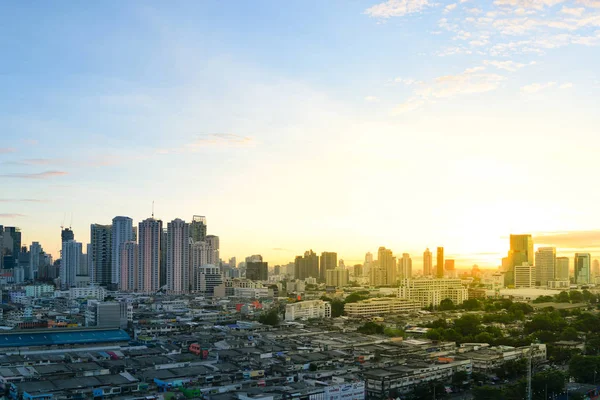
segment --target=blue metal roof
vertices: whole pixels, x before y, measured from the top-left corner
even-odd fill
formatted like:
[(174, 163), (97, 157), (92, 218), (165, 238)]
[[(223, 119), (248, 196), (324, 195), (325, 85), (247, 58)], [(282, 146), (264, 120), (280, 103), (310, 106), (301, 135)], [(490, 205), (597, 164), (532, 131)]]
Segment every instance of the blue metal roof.
[(78, 329), (70, 330), (68, 328), (64, 330), (52, 329), (41, 331), (30, 331), (24, 330), (16, 332), (0, 332), (0, 348), (11, 347), (41, 346), (60, 345), (87, 344), (112, 342), (127, 341), (131, 340), (128, 334), (123, 330), (117, 329), (95, 330), (80, 330)]

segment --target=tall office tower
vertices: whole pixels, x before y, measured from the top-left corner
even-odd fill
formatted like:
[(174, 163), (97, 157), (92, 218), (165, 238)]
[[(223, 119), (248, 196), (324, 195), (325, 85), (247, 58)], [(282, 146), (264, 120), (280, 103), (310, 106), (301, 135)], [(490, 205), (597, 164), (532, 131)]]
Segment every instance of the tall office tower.
[(92, 256), (91, 258), (92, 250), (92, 246), (89, 242), (86, 246), (87, 264), (79, 269), (83, 272), (82, 275), (85, 276), (89, 276), (91, 280), (92, 262)]
[(575, 253), (574, 263), (574, 267), (575, 279), (576, 284), (588, 284), (592, 281), (590, 279), (591, 259), (591, 255), (588, 253)]
[(73, 240), (70, 240), (62, 243), (60, 271), (60, 276), (61, 286), (64, 290), (76, 285), (76, 274), (80, 267), (82, 251), (82, 244)]
[(91, 224), (91, 229), (90, 242), (92, 246), (91, 260), (92, 270), (90, 273), (90, 281), (98, 285), (106, 286), (112, 284), (111, 258), (112, 254), (112, 225)]
[(193, 270), (197, 267), (201, 267), (209, 264), (209, 252), (211, 251), (207, 243), (202, 241), (200, 242), (193, 242), (190, 247), (190, 255), (191, 269)]
[(123, 291), (135, 291), (138, 289), (139, 263), (139, 245), (134, 241), (129, 241), (120, 244), (120, 263), (121, 267), (120, 270), (119, 289)]
[(595, 284), (595, 279), (596, 277), (600, 277), (600, 261), (596, 259), (592, 261), (592, 277), (594, 278), (594, 282)]
[(437, 247), (437, 252), (436, 277), (439, 278), (443, 278), (444, 276), (444, 266), (445, 268), (444, 261), (444, 248), (442, 247)]
[(43, 261), (42, 257), (43, 251), (42, 246), (37, 242), (33, 242), (30, 247), (29, 255), (30, 255), (29, 271), (29, 275), (30, 279), (35, 280), (37, 277), (39, 269)]
[(111, 255), (111, 283), (118, 287), (121, 275), (121, 265), (120, 261), (121, 251), (121, 245), (124, 243), (133, 241), (133, 222), (131, 218), (124, 216), (118, 216), (112, 219), (112, 229), (111, 236), (112, 234)]
[(138, 286), (137, 291), (145, 293), (154, 293), (160, 289), (161, 257), (162, 221), (153, 218), (149, 218), (139, 223), (138, 228), (138, 235), (139, 245), (138, 252), (139, 256), (138, 267)]
[(396, 259), (393, 255), (392, 250), (382, 247), (378, 248), (378, 260), (379, 268), (384, 270), (386, 275), (385, 280), (385, 285), (395, 285), (397, 280), (397, 270)]
[(353, 266), (354, 279), (355, 278), (362, 277), (364, 272), (363, 271), (363, 265), (361, 264), (357, 264)]
[(508, 269), (505, 274), (505, 286), (510, 286), (514, 285), (514, 266), (523, 266), (523, 263), (527, 263), (532, 267), (534, 264), (534, 256), (532, 236), (530, 234), (516, 235), (510, 234), (510, 249), (508, 253)]
[(373, 255), (371, 252), (367, 252), (365, 256), (365, 260), (363, 266), (363, 273), (365, 276), (369, 276), (371, 267), (372, 267), (373, 263)]
[(189, 224), (180, 219), (176, 219), (168, 223), (167, 228), (168, 235), (167, 252), (167, 287), (169, 292), (177, 294), (188, 293), (190, 288), (190, 270), (189, 263), (190, 259), (189, 252)]
[(569, 265), (569, 258), (567, 257), (557, 257), (556, 260), (555, 269), (555, 273), (554, 280), (568, 281), (569, 279), (570, 272)]
[(164, 287), (167, 283), (166, 273), (167, 271), (167, 253), (168, 235), (167, 228), (163, 228), (161, 232), (160, 251), (160, 263), (159, 286)]
[(70, 228), (65, 228), (61, 230), (61, 242), (63, 242), (71, 240), (75, 240), (73, 230)]
[(535, 267), (526, 262), (521, 265), (514, 266), (514, 284), (515, 288), (530, 288), (535, 287), (535, 282), (536, 276)]
[(14, 269), (17, 265), (21, 248), (21, 233), (18, 227), (4, 227), (3, 230), (2, 241), (0, 244), (0, 255), (2, 267), (4, 269)]
[(246, 260), (246, 278), (250, 280), (257, 281), (264, 281), (268, 280), (268, 263), (262, 260), (262, 256), (259, 258), (253, 256), (250, 261)]
[(451, 278), (456, 278), (455, 261), (454, 259), (446, 259), (444, 262), (444, 273), (446, 277)]
[(552, 247), (540, 247), (535, 254), (535, 262), (536, 280), (536, 284), (542, 286), (547, 286), (548, 282), (554, 280), (556, 265), (556, 248)]
[(208, 244), (212, 249), (212, 254), (210, 258), (209, 259), (209, 264), (212, 264), (216, 266), (219, 266), (220, 262), (220, 244), (219, 237), (214, 235), (207, 235), (206, 237), (206, 241)]
[[(320, 259), (320, 280), (325, 282), (326, 276), (326, 271), (332, 269), (338, 268), (337, 261), (337, 253), (333, 252), (322, 252)], [(344, 260), (339, 260), (342, 262)]]
[(190, 225), (190, 236), (194, 242), (202, 242), (206, 241), (207, 233), (207, 224), (205, 216), (194, 215), (192, 221)]
[(305, 252), (303, 256), (297, 256), (295, 260), (295, 278), (298, 279), (303, 280), (309, 277), (312, 277), (318, 279), (320, 278), (319, 261), (319, 257), (311, 250)]
[(403, 253), (402, 256), (403, 257), (398, 260), (398, 272), (401, 280), (402, 279), (411, 279), (412, 277), (412, 260), (409, 254), (407, 253)]
[(88, 268), (87, 268), (89, 261), (88, 253), (86, 252), (87, 253), (82, 253), (82, 255), (79, 270), (77, 271), (77, 275), (80, 276), (88, 276), (89, 278), (88, 272)]
[(423, 254), (423, 276), (429, 276), (433, 275), (432, 266), (432, 254), (428, 247)]
[(231, 257), (229, 260), (229, 266), (232, 268), (237, 268), (237, 262), (236, 257)]
[(132, 241), (133, 241), (137, 243), (138, 233), (137, 235), (138, 229), (138, 227), (136, 226), (132, 226), (132, 236), (133, 234)]
[(348, 285), (349, 277), (349, 272), (346, 268), (339, 268), (329, 269), (326, 272), (326, 285), (340, 288)]

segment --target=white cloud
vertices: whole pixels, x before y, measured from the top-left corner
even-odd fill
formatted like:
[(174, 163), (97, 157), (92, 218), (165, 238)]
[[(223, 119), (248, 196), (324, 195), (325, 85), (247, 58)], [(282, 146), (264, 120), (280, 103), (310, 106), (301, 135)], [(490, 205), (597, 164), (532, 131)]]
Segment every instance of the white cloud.
[(581, 4), (587, 7), (596, 8), (600, 8), (600, 0), (577, 0), (577, 4)]
[(479, 8), (476, 7), (472, 8), (466, 9), (467, 13), (477, 15), (483, 13), (483, 10)]
[(545, 83), (535, 83), (521, 87), (521, 92), (527, 94), (531, 94), (539, 92), (548, 88), (554, 87), (556, 84), (556, 82), (547, 82)]
[(379, 102), (379, 98), (375, 96), (369, 95), (370, 96), (366, 96), (364, 99), (366, 102), (373, 103)]
[(568, 15), (575, 16), (579, 17), (582, 16), (585, 10), (586, 9), (581, 7), (579, 8), (571, 8), (564, 6), (563, 6), (560, 12)]
[(420, 108), (425, 105), (425, 100), (424, 100), (420, 98), (411, 98), (405, 102), (401, 104), (400, 104), (394, 108), (392, 113), (395, 114), (399, 114), (407, 112), (414, 111)]
[(520, 8), (525, 8), (542, 9), (546, 7), (551, 7), (557, 4), (564, 2), (566, 0), (495, 0), (494, 3), (495, 5), (504, 6), (510, 6)]
[(418, 82), (413, 79), (397, 77), (397, 78), (394, 79), (394, 83), (401, 83), (409, 86), (414, 84)]
[(433, 6), (428, 0), (388, 0), (388, 1), (375, 5), (365, 10), (366, 14), (372, 17), (384, 18), (399, 17), (419, 12), (426, 8)]
[(448, 13), (455, 9), (456, 9), (457, 5), (456, 3), (454, 3), (447, 5), (444, 9), (444, 13)]
[(528, 63), (530, 64), (518, 63), (511, 60), (506, 61), (490, 60), (485, 60), (484, 63), (485, 65), (489, 65), (499, 69), (508, 70), (506, 71), (514, 72), (526, 66), (527, 65), (531, 65), (535, 64), (535, 61)]
[(559, 86), (560, 89), (569, 89), (573, 87), (573, 84), (569, 82), (565, 83), (564, 83)]

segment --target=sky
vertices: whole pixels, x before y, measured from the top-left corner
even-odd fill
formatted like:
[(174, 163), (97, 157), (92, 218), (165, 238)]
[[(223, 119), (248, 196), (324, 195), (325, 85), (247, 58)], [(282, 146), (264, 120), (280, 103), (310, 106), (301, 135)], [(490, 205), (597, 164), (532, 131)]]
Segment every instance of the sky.
[(532, 233), (537, 245), (555, 245), (563, 256), (586, 250), (600, 257), (600, 187), (597, 183), (600, 148), (600, 0), (555, 0), (437, 1), (433, 0), (257, 1), (129, 1), (46, 3), (17, 2), (4, 7), (0, 17), (0, 225), (21, 227), (24, 243), (39, 241), (47, 251), (58, 257), (61, 225), (72, 226), (77, 240), (87, 243), (91, 223), (108, 224), (115, 215), (131, 216), (136, 223), (154, 214), (165, 222), (178, 217), (189, 221), (195, 214), (207, 216), (209, 234), (220, 235), (222, 258), (261, 254), (272, 264), (285, 263), (307, 250), (334, 251), (349, 264), (363, 261), (365, 253), (383, 246), (418, 259), (426, 247), (443, 246), (458, 266), (497, 266), (507, 250), (509, 233)]

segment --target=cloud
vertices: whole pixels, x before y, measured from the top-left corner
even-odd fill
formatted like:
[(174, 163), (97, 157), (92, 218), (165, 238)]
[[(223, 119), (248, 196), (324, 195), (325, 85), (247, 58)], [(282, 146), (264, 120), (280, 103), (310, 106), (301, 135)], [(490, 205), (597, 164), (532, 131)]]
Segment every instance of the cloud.
[(29, 145), (35, 145), (39, 144), (38, 140), (32, 139), (23, 139), (22, 142)]
[(25, 217), (27, 216), (23, 214), (13, 213), (0, 213), (0, 218), (10, 219), (12, 218), (16, 218)]
[(582, 16), (585, 10), (585, 8), (571, 8), (564, 6), (563, 6), (560, 12), (568, 15), (575, 16), (579, 17)]
[(394, 83), (400, 83), (404, 84), (408, 86), (412, 85), (418, 82), (413, 79), (410, 79), (398, 77), (394, 79)]
[(581, 4), (587, 7), (594, 8), (600, 8), (600, 0), (577, 0), (577, 4)]
[(564, 2), (566, 0), (496, 0), (493, 4), (500, 6), (509, 6), (521, 8), (531, 8), (540, 10), (546, 7), (551, 7), (557, 4)]
[(559, 89), (568, 89), (573, 87), (573, 84), (569, 82), (565, 83), (564, 83), (559, 86)]
[(554, 232), (542, 232), (533, 235), (534, 243), (542, 245), (546, 245), (565, 248), (595, 248), (600, 247), (600, 230), (590, 230), (586, 231), (576, 231)]
[(364, 99), (366, 102), (373, 103), (379, 102), (379, 98), (375, 96), (369, 95), (370, 96), (366, 96)]
[(248, 147), (256, 144), (253, 138), (235, 134), (219, 133), (217, 134), (204, 134), (198, 135), (196, 139), (180, 148), (164, 149), (158, 149), (156, 153), (163, 154), (180, 153), (191, 152), (195, 152), (202, 148), (211, 147)]
[(2, 164), (13, 165), (64, 165), (65, 161), (61, 159), (36, 158), (31, 159), (25, 159), (17, 161), (7, 161)]
[(415, 87), (414, 92), (414, 96), (406, 102), (399, 105), (394, 109), (394, 113), (400, 113), (415, 110), (437, 99), (447, 99), (465, 95), (483, 93), (497, 89), (501, 83), (506, 79), (502, 75), (484, 72), (485, 68), (482, 65), (464, 70), (461, 74), (440, 76), (429, 83), (424, 83)]
[(0, 154), (3, 154), (12, 153), (16, 151), (14, 148), (0, 148)]
[(526, 66), (527, 65), (531, 65), (535, 64), (535, 61), (532, 62), (528, 64), (518, 63), (510, 60), (506, 61), (489, 60), (485, 60), (484, 63), (486, 65), (490, 65), (499, 69), (508, 70), (506, 71), (514, 72)]
[(388, 0), (388, 1), (375, 5), (365, 10), (365, 14), (366, 14), (372, 17), (382, 18), (399, 17), (419, 12), (434, 5), (427, 0)]
[(527, 94), (531, 94), (536, 93), (556, 85), (556, 82), (547, 82), (545, 83), (535, 83), (521, 87), (521, 92)]
[(63, 176), (69, 174), (64, 171), (45, 171), (38, 173), (20, 173), (0, 174), (0, 178), (8, 178), (29, 179), (47, 179), (59, 176)]
[(1, 199), (0, 197), (0, 203), (42, 203), (47, 202), (47, 200), (37, 199)]
[(447, 5), (444, 9), (444, 13), (448, 13), (455, 9), (456, 9), (457, 5), (456, 3), (454, 3)]

